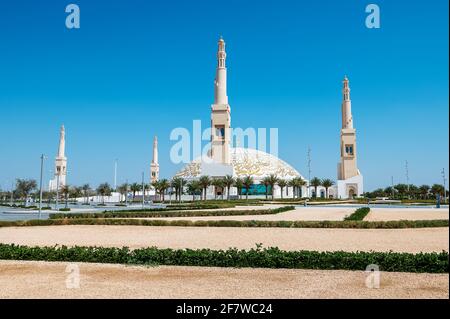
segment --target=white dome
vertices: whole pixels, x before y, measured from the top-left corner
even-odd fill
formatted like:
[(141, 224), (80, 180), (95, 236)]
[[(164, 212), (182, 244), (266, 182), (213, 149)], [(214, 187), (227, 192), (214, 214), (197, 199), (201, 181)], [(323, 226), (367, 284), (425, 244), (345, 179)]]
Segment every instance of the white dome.
[[(297, 177), (302, 177), (297, 170), (282, 160), (270, 154), (259, 150), (242, 148), (238, 147), (239, 148), (230, 148), (230, 156), (233, 169), (233, 176), (242, 178), (249, 175), (253, 177), (256, 180), (260, 180), (265, 177), (272, 174), (284, 179), (291, 179)], [(203, 175), (201, 171), (202, 163), (202, 158), (199, 157), (187, 165), (175, 175), (177, 176), (189, 179), (199, 177)]]

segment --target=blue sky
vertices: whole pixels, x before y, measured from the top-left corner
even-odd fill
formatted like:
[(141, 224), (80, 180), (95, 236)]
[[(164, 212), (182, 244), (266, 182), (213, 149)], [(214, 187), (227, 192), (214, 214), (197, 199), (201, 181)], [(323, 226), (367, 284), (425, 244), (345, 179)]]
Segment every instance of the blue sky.
[[(148, 177), (153, 135), (159, 136), (161, 172), (162, 177), (171, 177), (180, 166), (170, 163), (169, 152), (175, 142), (169, 140), (170, 131), (177, 127), (191, 128), (194, 118), (209, 124), (218, 37), (222, 34), (227, 43), (228, 91), (233, 127), (279, 128), (279, 156), (307, 176), (307, 147), (311, 147), (313, 176), (335, 178), (339, 152), (340, 111), (342, 78), (346, 73), (350, 80), (354, 122), (357, 132), (359, 167), (365, 178), (366, 191), (389, 184), (392, 175), (395, 182), (405, 182), (405, 159), (409, 162), (410, 181), (417, 184), (442, 182), (441, 169), (448, 171), (449, 153), (448, 145), (449, 113), (448, 86), (448, 1), (366, 1), (358, 0), (336, 1), (205, 1), (124, 1), (63, 0), (35, 1), (1, 1), (0, 9), (0, 185), (4, 190), (16, 178), (38, 178), (41, 152), (49, 157), (45, 166), (46, 182), (50, 177), (58, 142), (59, 127), (63, 122), (66, 127), (69, 184), (113, 182), (114, 159), (118, 159), (118, 182), (139, 180), (143, 169)], [(79, 4), (81, 11), (81, 29), (71, 31), (65, 27), (65, 7), (70, 3)], [(381, 11), (381, 29), (365, 28), (365, 5), (377, 3)]]

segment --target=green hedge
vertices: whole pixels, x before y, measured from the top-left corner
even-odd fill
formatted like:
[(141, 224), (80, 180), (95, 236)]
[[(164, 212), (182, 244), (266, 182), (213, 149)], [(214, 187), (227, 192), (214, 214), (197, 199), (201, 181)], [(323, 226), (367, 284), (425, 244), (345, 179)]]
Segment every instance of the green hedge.
[(152, 212), (138, 210), (136, 211), (106, 211), (102, 213), (85, 213), (63, 214), (58, 213), (54, 214), (50, 214), (50, 219), (57, 219), (66, 218), (70, 219), (83, 218), (85, 219), (90, 218), (145, 218), (178, 217), (188, 217), (211, 216), (225, 216), (248, 215), (256, 215), (275, 214), (296, 209), (294, 206), (279, 207), (281, 208), (258, 210), (234, 210), (212, 211), (187, 211), (183, 210), (173, 211), (168, 211), (164, 210), (158, 211), (156, 210)]
[(185, 249), (178, 250), (168, 249), (159, 249), (155, 247), (131, 250), (127, 248), (73, 247), (34, 247), (0, 244), (0, 259), (7, 260), (27, 260), (106, 263), (142, 265), (168, 265), (218, 267), (284, 268), (296, 269), (359, 270), (365, 270), (368, 265), (373, 264), (378, 265), (381, 271), (396, 272), (437, 273), (448, 273), (449, 269), (448, 258), (448, 252), (434, 253), (420, 253), (416, 254), (388, 252), (351, 252), (283, 251), (277, 248), (261, 248), (261, 245), (257, 245), (256, 249), (240, 250), (234, 248), (226, 250), (219, 250), (201, 249), (197, 250)]
[(151, 219), (99, 218), (74, 218), (72, 219), (67, 218), (63, 219), (32, 220), (22, 221), (0, 221), (0, 227), (27, 226), (90, 225), (119, 225), (142, 226), (175, 226), (198, 227), (269, 227), (292, 228), (337, 228), (360, 229), (388, 229), (411, 228), (442, 227), (449, 227), (449, 220), (422, 220), (410, 221), (406, 220), (394, 221), (273, 221), (249, 220), (245, 221), (227, 220), (199, 220), (195, 221), (187, 220), (172, 220)]
[(71, 211), (71, 208), (60, 208), (59, 211), (66, 212), (67, 211)]
[(356, 210), (356, 211), (349, 216), (345, 217), (344, 220), (347, 221), (362, 221), (370, 211), (370, 208), (368, 207), (362, 207), (357, 209)]

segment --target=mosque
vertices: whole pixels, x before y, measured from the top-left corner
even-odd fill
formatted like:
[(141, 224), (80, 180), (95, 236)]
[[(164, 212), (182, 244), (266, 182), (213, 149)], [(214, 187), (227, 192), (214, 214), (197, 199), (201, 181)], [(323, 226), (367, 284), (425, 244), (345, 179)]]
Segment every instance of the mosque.
[[(174, 176), (190, 180), (197, 179), (204, 175), (214, 178), (230, 175), (236, 178), (254, 177), (254, 184), (250, 189), (248, 194), (261, 195), (265, 194), (265, 187), (259, 184), (266, 176), (273, 175), (288, 181), (294, 178), (302, 178), (307, 183), (301, 189), (298, 195), (304, 198), (312, 195), (308, 190), (309, 181), (294, 168), (284, 161), (273, 155), (257, 149), (238, 147), (232, 147), (231, 109), (228, 101), (227, 90), (227, 76), (225, 42), (221, 37), (218, 44), (216, 75), (214, 85), (214, 102), (211, 106), (211, 147), (207, 155), (196, 158)], [(360, 172), (357, 165), (356, 131), (353, 125), (351, 106), (349, 80), (344, 76), (342, 93), (343, 97), (341, 109), (342, 117), (342, 125), (340, 135), (340, 161), (337, 166), (337, 180), (335, 185), (328, 189), (328, 197), (344, 199), (363, 195), (363, 177)], [(63, 125), (60, 131), (59, 149), (55, 160), (55, 174), (49, 185), (49, 190), (53, 191), (66, 184), (67, 168), (67, 158), (65, 154), (65, 130)], [(150, 165), (150, 182), (158, 181), (159, 177), (158, 148), (158, 141), (155, 135), (153, 142), (153, 158)], [(280, 187), (276, 186), (273, 191), (274, 196), (287, 198), (295, 196), (292, 187), (285, 187), (282, 195)], [(207, 196), (211, 198), (222, 194), (226, 190), (210, 186), (207, 191)], [(325, 197), (325, 191), (324, 187), (318, 187), (316, 197)], [(237, 189), (233, 187), (230, 191), (231, 196), (237, 196)]]
[[(207, 158), (200, 157), (185, 166), (185, 167), (175, 175), (189, 180), (196, 179), (203, 175), (207, 175), (213, 178), (228, 175), (238, 178), (244, 178), (251, 175), (254, 180), (254, 194), (263, 194), (259, 185), (263, 178), (272, 174), (280, 178), (287, 180), (299, 177), (308, 182), (297, 170), (287, 163), (271, 154), (258, 150), (231, 146), (231, 109), (228, 101), (227, 90), (227, 76), (225, 42), (222, 38), (218, 41), (217, 63), (214, 92), (214, 102), (211, 107), (211, 148)], [(363, 178), (357, 166), (356, 131), (353, 127), (353, 120), (351, 110), (351, 106), (349, 82), (346, 76), (343, 82), (342, 121), (340, 152), (340, 161), (337, 168), (337, 183), (328, 191), (329, 197), (337, 198), (349, 198), (362, 195), (363, 191)], [(207, 195), (212, 196), (219, 194), (224, 190), (217, 190), (212, 186), (207, 190)], [(293, 197), (293, 191), (292, 187), (285, 187), (283, 197)], [(279, 187), (274, 187), (274, 197), (281, 197), (281, 191)], [(300, 196), (308, 196), (307, 186), (303, 186)], [(319, 187), (317, 196), (324, 196), (324, 189)], [(237, 195), (237, 189), (232, 189), (229, 195)]]

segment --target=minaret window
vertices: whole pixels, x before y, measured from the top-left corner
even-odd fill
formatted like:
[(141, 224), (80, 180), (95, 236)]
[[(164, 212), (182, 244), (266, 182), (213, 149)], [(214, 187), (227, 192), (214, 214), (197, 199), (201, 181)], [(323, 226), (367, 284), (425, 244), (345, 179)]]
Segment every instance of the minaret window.
[(353, 145), (349, 144), (348, 144), (346, 145), (345, 146), (345, 152), (348, 156), (349, 155), (353, 156), (354, 154)]

